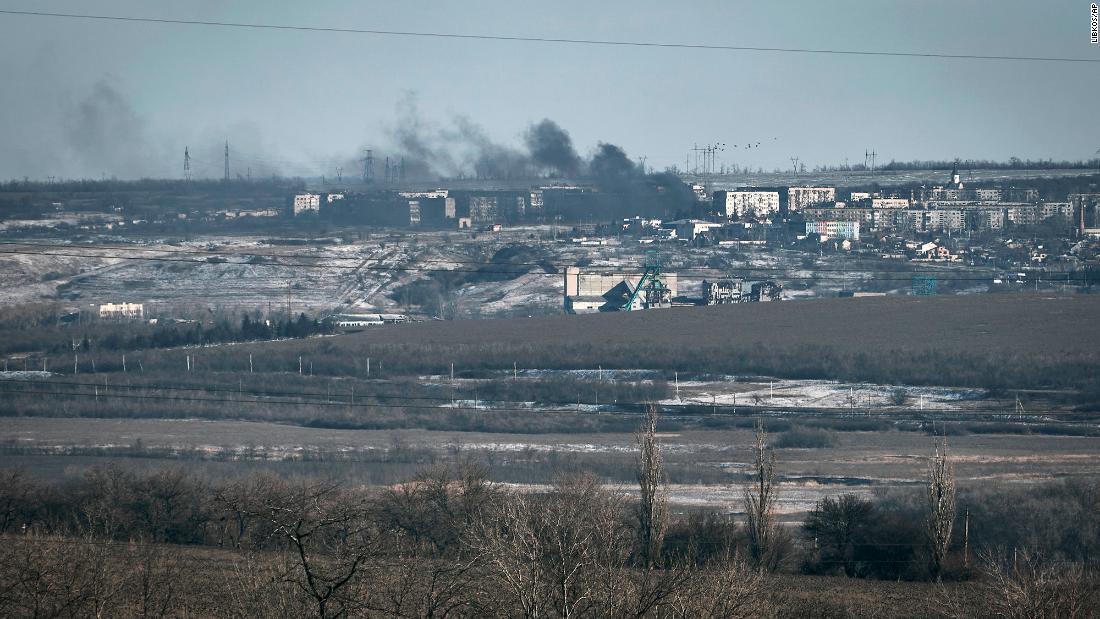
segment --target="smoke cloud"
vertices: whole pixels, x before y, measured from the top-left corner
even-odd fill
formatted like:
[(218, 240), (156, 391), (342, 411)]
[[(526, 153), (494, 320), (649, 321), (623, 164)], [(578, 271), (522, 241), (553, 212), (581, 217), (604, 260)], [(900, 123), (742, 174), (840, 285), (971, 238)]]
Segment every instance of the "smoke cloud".
[(531, 126), (525, 136), (525, 143), (529, 151), (534, 166), (541, 171), (549, 172), (557, 176), (568, 177), (578, 176), (581, 169), (581, 160), (574, 148), (570, 135), (556, 123), (549, 119), (545, 119), (540, 122)]

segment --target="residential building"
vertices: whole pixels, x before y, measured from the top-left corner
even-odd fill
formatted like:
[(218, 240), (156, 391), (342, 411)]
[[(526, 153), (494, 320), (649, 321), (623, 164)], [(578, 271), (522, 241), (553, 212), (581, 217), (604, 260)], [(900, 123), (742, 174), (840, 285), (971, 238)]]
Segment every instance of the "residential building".
[(142, 319), (144, 316), (144, 309), (143, 304), (137, 303), (108, 303), (99, 305), (99, 317), (102, 319)]
[(728, 219), (739, 219), (746, 216), (767, 217), (780, 211), (780, 193), (776, 190), (740, 189), (730, 191), (724, 190), (714, 192), (714, 210), (724, 214)]
[(871, 199), (871, 207), (875, 209), (907, 209), (910, 205), (909, 199), (905, 198), (885, 198), (880, 197)]
[(858, 240), (860, 232), (860, 221), (853, 221), (826, 220), (824, 221), (805, 221), (805, 228), (806, 234), (818, 234), (822, 240), (833, 238), (852, 240)]
[(305, 193), (307, 194), (298, 194), (293, 197), (293, 214), (296, 216), (308, 212), (317, 212), (320, 210), (321, 198), (321, 194)]
[(836, 201), (836, 191), (835, 187), (789, 187), (787, 190), (787, 198), (786, 211), (781, 214), (784, 214), (801, 211), (806, 208), (828, 203), (832, 203)]

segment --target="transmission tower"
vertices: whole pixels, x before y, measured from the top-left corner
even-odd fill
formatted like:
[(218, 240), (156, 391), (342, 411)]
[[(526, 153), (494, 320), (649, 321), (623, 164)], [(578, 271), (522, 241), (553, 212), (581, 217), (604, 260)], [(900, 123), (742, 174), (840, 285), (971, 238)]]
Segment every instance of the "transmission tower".
[(793, 170), (795, 174), (797, 174), (799, 170), (799, 164), (800, 158), (796, 157), (790, 157), (790, 160), (792, 163)]
[(342, 184), (342, 167), (338, 166), (336, 169), (338, 184)]
[(360, 160), (363, 164), (362, 180), (366, 183), (373, 183), (374, 179), (374, 161), (372, 149), (365, 149), (365, 156)]
[(224, 180), (227, 181), (230, 179), (229, 148), (228, 141), (226, 139), (224, 150)]
[(184, 180), (191, 180), (191, 159), (189, 153), (189, 148), (185, 146), (184, 161), (183, 169), (184, 171)]

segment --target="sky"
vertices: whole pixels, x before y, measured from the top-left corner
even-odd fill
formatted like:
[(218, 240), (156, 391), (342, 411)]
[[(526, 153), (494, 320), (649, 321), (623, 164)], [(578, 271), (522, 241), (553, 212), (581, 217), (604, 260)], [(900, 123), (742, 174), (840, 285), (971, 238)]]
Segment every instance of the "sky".
[[(866, 149), (878, 152), (878, 161), (924, 159), (1093, 158), (1100, 145), (1100, 64), (916, 58), (577, 45), (266, 30), (0, 15), (0, 178), (180, 177), (185, 146), (192, 153), (195, 176), (221, 177), (224, 142), (229, 140), (234, 173), (313, 175), (353, 174), (363, 147), (397, 155), (400, 131), (416, 127), (436, 149), (459, 149), (472, 130), (480, 139), (519, 148), (530, 125), (548, 117), (567, 130), (581, 155), (591, 154), (600, 142), (614, 143), (655, 170), (684, 163), (694, 144), (725, 143), (720, 164), (787, 169), (793, 156), (809, 166), (861, 162)], [(0, 9), (269, 24), (536, 37), (900, 52), (1100, 58), (1100, 46), (1089, 43), (1089, 3), (1078, 0), (971, 2), (928, 0), (779, 2), (604, 0), (425, 2), (198, 0), (176, 3), (123, 0), (0, 0)], [(445, 173), (462, 173), (466, 161), (458, 155)]]

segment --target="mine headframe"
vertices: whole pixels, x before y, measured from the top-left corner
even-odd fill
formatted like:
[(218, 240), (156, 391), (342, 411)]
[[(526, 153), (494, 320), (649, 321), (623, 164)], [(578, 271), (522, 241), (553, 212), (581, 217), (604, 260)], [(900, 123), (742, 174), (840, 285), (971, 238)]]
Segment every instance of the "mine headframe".
[(624, 312), (639, 309), (666, 307), (671, 307), (671, 289), (663, 281), (661, 271), (661, 261), (659, 252), (655, 250), (648, 250), (645, 255), (643, 266), (645, 270), (630, 296), (621, 308)]

